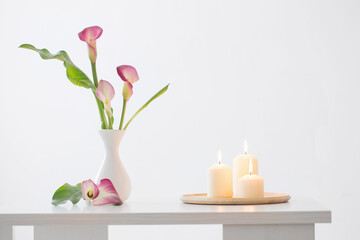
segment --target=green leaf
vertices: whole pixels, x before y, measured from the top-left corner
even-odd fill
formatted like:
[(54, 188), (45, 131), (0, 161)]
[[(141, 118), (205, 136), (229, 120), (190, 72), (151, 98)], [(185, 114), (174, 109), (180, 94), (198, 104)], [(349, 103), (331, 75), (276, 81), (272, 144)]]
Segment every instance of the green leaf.
[(144, 109), (154, 100), (160, 96), (168, 90), (168, 88), (169, 84), (167, 85), (159, 91), (144, 104), (131, 118), (127, 123), (124, 128), (124, 130), (126, 130), (128, 126), (137, 115)]
[(38, 49), (32, 45), (28, 44), (22, 44), (19, 48), (29, 49), (39, 53), (40, 57), (45, 60), (54, 59), (56, 59), (62, 61), (66, 69), (66, 74), (68, 79), (75, 85), (96, 91), (96, 87), (95, 86), (92, 82), (86, 75), (85, 73), (80, 70), (77, 66), (75, 66), (66, 52), (62, 50), (55, 54), (50, 53), (47, 49)]
[(76, 184), (78, 185), (73, 186), (67, 183), (66, 183), (57, 189), (52, 198), (52, 204), (56, 206), (66, 203), (67, 201), (71, 201), (74, 204), (76, 204), (83, 198), (81, 186), (81, 183)]

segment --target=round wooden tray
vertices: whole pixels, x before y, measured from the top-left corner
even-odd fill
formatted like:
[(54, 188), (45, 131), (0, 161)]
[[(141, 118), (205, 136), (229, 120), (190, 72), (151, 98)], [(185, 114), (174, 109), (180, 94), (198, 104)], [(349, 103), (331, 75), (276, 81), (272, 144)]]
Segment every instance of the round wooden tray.
[(206, 193), (201, 193), (199, 194), (188, 194), (184, 195), (180, 198), (184, 203), (193, 204), (219, 205), (247, 205), (264, 204), (286, 203), (291, 197), (287, 194), (275, 193), (264, 193), (264, 198), (209, 198)]

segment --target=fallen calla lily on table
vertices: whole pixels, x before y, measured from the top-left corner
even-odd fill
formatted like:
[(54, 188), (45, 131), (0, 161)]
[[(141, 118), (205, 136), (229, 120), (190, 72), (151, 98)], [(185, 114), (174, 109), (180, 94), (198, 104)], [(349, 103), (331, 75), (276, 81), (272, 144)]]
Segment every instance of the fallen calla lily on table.
[(97, 185), (90, 179), (78, 184), (74, 186), (67, 183), (62, 186), (58, 189), (56, 191), (53, 196), (52, 200), (52, 204), (56, 206), (66, 203), (67, 201), (71, 201), (73, 204), (77, 204), (82, 198), (85, 200), (90, 201), (95, 206), (106, 205), (111, 204), (116, 205), (120, 205), (123, 203), (118, 194), (111, 181), (111, 180), (105, 178), (101, 180), (99, 184)]
[(109, 179), (102, 179), (100, 182), (99, 186), (98, 184), (99, 191), (99, 195), (95, 198), (94, 198), (92, 202), (94, 206), (104, 205), (109, 204), (118, 204), (116, 205), (122, 204), (122, 201), (118, 195), (117, 192), (112, 183)]
[(84, 199), (90, 201), (96, 198), (99, 194), (99, 189), (97, 185), (90, 179), (85, 181), (84, 180), (81, 184), (81, 186), (82, 194)]

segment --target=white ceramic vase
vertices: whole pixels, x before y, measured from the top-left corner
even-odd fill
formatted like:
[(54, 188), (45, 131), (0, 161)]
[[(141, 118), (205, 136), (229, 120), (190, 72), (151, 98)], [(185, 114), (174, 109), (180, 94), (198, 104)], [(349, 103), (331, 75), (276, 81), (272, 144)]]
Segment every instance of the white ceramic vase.
[(104, 143), (105, 151), (105, 157), (97, 175), (96, 180), (97, 184), (102, 179), (107, 178), (111, 180), (118, 194), (122, 201), (126, 201), (128, 199), (131, 192), (131, 184), (130, 179), (120, 159), (119, 152), (119, 146), (121, 141), (123, 137), (126, 132), (125, 130), (99, 130), (99, 133)]

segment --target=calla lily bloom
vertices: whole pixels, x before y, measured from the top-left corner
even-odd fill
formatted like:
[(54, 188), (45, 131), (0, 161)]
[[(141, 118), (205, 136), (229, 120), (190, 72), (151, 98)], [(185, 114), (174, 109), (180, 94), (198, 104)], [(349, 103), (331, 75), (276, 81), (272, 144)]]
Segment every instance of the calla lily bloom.
[(117, 72), (120, 77), (124, 82), (123, 95), (124, 100), (127, 101), (129, 100), (133, 93), (132, 89), (135, 82), (139, 80), (139, 77), (137, 72), (135, 68), (131, 66), (127, 65), (122, 65), (117, 67)]
[(101, 80), (98, 85), (96, 92), (96, 97), (97, 95), (98, 99), (104, 103), (106, 112), (109, 118), (113, 117), (112, 116), (111, 105), (111, 101), (114, 97), (115, 93), (115, 91), (113, 87), (108, 81), (102, 80)]
[(126, 102), (129, 100), (133, 93), (132, 88), (133, 88), (132, 84), (126, 81), (127, 82), (124, 82), (123, 94), (123, 98), (124, 98)]
[(99, 190), (96, 184), (90, 179), (89, 180), (83, 181), (81, 185), (82, 193), (84, 199), (87, 200), (92, 200), (98, 197), (99, 193)]
[(103, 31), (102, 28), (101, 28), (97, 26), (94, 26), (86, 28), (78, 34), (79, 37), (81, 41), (83, 41), (87, 43), (89, 52), (89, 57), (92, 63), (95, 63), (96, 61), (97, 56), (96, 45), (96, 40), (101, 36)]
[(117, 67), (117, 72), (123, 81), (131, 82), (129, 83), (133, 84), (140, 79), (137, 72), (135, 68), (129, 65), (122, 65)]
[(123, 203), (118, 194), (111, 181), (110, 180), (105, 178), (101, 180), (99, 185), (98, 186), (99, 190), (99, 194), (92, 202), (94, 206), (104, 205), (109, 204), (121, 204)]

